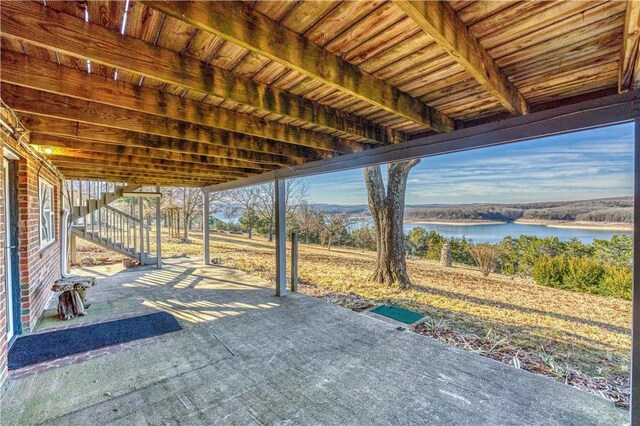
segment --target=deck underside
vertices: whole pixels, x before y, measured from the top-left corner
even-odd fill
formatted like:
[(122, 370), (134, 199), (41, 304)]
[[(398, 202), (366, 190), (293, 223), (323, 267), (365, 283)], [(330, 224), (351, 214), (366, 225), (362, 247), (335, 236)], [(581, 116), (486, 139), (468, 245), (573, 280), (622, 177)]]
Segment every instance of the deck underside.
[(31, 144), (40, 148), (67, 178), (99, 179), (171, 186), (205, 186), (225, 183), (277, 170), (479, 124), (636, 89), (640, 76), (638, 48), (640, 7), (637, 2), (611, 1), (451, 1), (447, 2), (367, 1), (289, 1), (191, 2), (98, 0), (86, 2), (47, 1), (43, 2), (3, 1), (0, 35), (3, 71), (1, 97), (20, 117)]

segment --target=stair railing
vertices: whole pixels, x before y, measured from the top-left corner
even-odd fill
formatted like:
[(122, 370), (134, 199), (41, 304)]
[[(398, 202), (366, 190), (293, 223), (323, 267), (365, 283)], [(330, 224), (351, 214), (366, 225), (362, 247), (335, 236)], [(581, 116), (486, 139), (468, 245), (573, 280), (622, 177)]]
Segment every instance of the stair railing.
[[(134, 216), (108, 205), (96, 211), (97, 221), (91, 224), (93, 228), (92, 235), (107, 244), (136, 253), (140, 252), (139, 244), (140, 220)], [(148, 256), (148, 246), (144, 249), (144, 254)]]
[(121, 182), (113, 182), (93, 180), (68, 180), (70, 191), (70, 201), (73, 208), (86, 209), (87, 213), (95, 209), (91, 209), (91, 202), (97, 202), (102, 199), (107, 194), (115, 194), (117, 190), (125, 187), (127, 183)]
[[(86, 239), (98, 242), (104, 245), (139, 257), (142, 262), (150, 258), (150, 246), (151, 220), (148, 216), (140, 218), (107, 204), (114, 200), (107, 195), (121, 195), (118, 191), (127, 185), (123, 182), (113, 182), (90, 180), (69, 180), (69, 200), (77, 212), (74, 224), (76, 231), (80, 230)], [(135, 211), (132, 204), (132, 213)]]

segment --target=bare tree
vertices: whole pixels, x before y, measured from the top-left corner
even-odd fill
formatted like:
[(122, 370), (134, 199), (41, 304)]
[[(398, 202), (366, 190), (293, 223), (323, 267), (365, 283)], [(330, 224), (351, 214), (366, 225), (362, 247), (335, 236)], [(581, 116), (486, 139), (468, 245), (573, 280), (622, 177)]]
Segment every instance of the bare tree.
[(322, 228), (322, 216), (319, 211), (315, 209), (312, 205), (305, 201), (303, 201), (300, 205), (296, 213), (296, 219), (298, 223), (300, 232), (304, 237), (305, 244), (309, 244), (309, 236), (315, 232), (319, 233)]
[(203, 196), (202, 192), (200, 188), (174, 188), (177, 194), (177, 198), (181, 204), (183, 212), (183, 242), (189, 242), (188, 232), (191, 227), (194, 218), (198, 217), (201, 213), (202, 210)]
[[(268, 225), (268, 238), (269, 242), (273, 241), (273, 229), (275, 225), (275, 192), (273, 184), (267, 184), (256, 187), (258, 190), (258, 198), (259, 202), (256, 205), (258, 213)], [(301, 179), (291, 179), (286, 182), (285, 202), (286, 208), (286, 215), (296, 210), (307, 197), (309, 187), (307, 182)]]
[(406, 271), (406, 261), (403, 229), (406, 183), (410, 170), (419, 163), (419, 159), (390, 163), (387, 168), (388, 177), (386, 192), (382, 176), (381, 167), (377, 166), (368, 167), (364, 169), (365, 181), (368, 193), (368, 200), (376, 234), (377, 259), (375, 269), (372, 275), (372, 280), (388, 285), (398, 284), (403, 289), (411, 284), (410, 279)]
[(346, 234), (349, 226), (353, 222), (353, 218), (349, 213), (343, 212), (338, 213), (324, 214), (322, 222), (322, 230), (325, 238), (324, 239), (327, 243), (328, 250), (331, 250), (332, 245), (335, 241), (339, 246), (342, 241), (342, 236)]
[[(229, 203), (229, 196), (228, 192), (224, 191), (219, 191), (215, 192), (209, 192), (209, 213), (212, 214), (224, 210), (225, 206)], [(206, 217), (208, 218), (203, 218), (202, 222), (204, 233), (204, 226), (210, 226), (210, 217)]]
[(258, 187), (245, 187), (229, 192), (229, 198), (235, 202), (241, 205), (244, 210), (248, 231), (248, 238), (252, 239), (252, 233), (257, 217), (256, 209), (257, 205), (260, 201), (259, 193), (261, 189)]
[(230, 226), (233, 223), (233, 219), (237, 214), (240, 210), (240, 207), (231, 203), (227, 203), (224, 207), (223, 206), (222, 213)]

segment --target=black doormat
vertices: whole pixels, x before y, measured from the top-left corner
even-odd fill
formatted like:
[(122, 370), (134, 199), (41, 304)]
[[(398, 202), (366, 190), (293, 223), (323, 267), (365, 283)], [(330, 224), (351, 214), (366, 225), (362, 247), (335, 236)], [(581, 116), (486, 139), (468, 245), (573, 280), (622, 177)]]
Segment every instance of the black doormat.
[(61, 330), (24, 336), (17, 338), (9, 352), (8, 361), (8, 369), (15, 369), (92, 350), (181, 330), (181, 326), (173, 316), (164, 312), (160, 312), (147, 315)]

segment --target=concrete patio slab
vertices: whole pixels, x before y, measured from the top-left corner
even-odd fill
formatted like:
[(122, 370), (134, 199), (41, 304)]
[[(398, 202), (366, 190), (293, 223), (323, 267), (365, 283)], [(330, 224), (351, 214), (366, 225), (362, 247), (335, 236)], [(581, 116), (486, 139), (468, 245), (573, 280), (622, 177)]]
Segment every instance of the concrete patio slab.
[(162, 271), (153, 269), (119, 271), (116, 267), (94, 269), (101, 283), (88, 294), (93, 303), (88, 316), (63, 323), (50, 311), (38, 328), (42, 330), (167, 310), (177, 317), (184, 330), (83, 357), (75, 357), (64, 365), (12, 380), (1, 402), (0, 417), (2, 424), (209, 424), (444, 424), (611, 425), (626, 424), (626, 414), (606, 400), (545, 378), (454, 348), (415, 333), (397, 330), (395, 325), (367, 315), (359, 314), (298, 293), (276, 299), (272, 284), (224, 266), (201, 267), (196, 259), (171, 260)]

